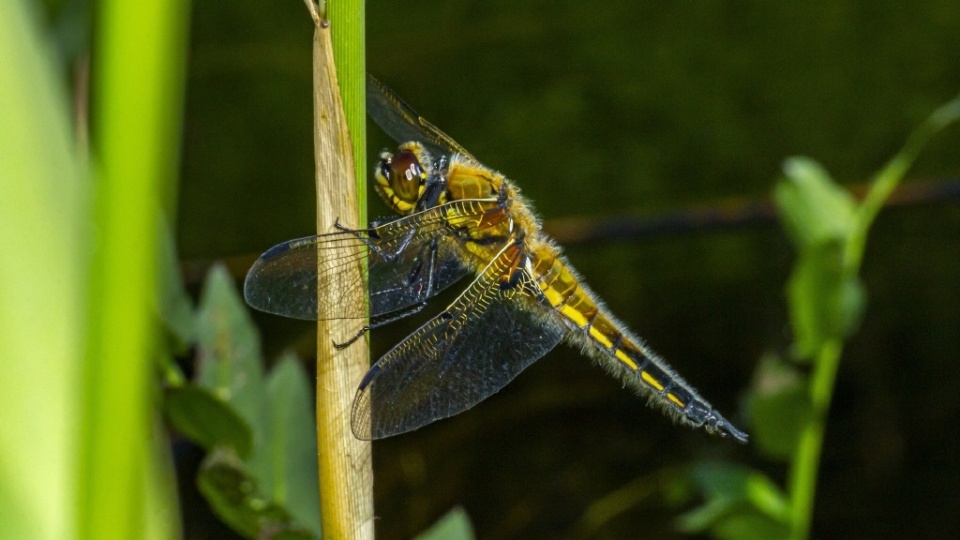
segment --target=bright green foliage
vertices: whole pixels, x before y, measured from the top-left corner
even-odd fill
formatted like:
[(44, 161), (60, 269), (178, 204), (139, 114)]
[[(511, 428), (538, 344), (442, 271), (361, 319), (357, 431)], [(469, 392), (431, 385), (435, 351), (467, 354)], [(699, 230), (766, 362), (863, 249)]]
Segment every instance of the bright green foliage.
[(35, 539), (57, 539), (73, 537), (77, 508), (75, 491), (79, 467), (75, 459), (80, 443), (76, 428), (79, 420), (87, 272), (86, 255), (93, 229), (85, 201), (90, 187), (74, 144), (67, 96), (57, 76), (57, 61), (27, 1), (6, 0), (0, 8), (0, 247), (4, 254), (0, 259), (0, 474), (0, 538)]
[(451, 510), (438, 521), (428, 530), (418, 535), (414, 540), (472, 540), (476, 537), (466, 512), (461, 507), (456, 507)]

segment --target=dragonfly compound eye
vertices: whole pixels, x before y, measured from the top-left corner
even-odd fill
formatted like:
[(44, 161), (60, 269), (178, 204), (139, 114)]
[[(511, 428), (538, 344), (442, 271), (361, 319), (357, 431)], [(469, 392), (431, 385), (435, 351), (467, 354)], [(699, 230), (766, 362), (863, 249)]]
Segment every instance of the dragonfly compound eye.
[(418, 159), (414, 153), (408, 150), (398, 152), (383, 163), (384, 167), (381, 172), (386, 177), (391, 191), (402, 201), (408, 203), (415, 203), (420, 197), (426, 176)]

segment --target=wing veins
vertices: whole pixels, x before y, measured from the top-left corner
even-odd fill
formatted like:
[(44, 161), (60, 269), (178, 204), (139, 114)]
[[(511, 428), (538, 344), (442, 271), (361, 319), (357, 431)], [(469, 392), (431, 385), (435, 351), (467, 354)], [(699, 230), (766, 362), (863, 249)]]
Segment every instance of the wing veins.
[(371, 369), (358, 390), (352, 413), (352, 429), (358, 438), (380, 438), (414, 429), (438, 419), (462, 412), (499, 390), (530, 364), (555, 346), (568, 331), (557, 313), (542, 303), (542, 291), (525, 269), (513, 288), (506, 290), (501, 287), (503, 272), (510, 270), (512, 260), (506, 254), (512, 243), (504, 247), (500, 253), (461, 295), (442, 313), (429, 321), (386, 354)]

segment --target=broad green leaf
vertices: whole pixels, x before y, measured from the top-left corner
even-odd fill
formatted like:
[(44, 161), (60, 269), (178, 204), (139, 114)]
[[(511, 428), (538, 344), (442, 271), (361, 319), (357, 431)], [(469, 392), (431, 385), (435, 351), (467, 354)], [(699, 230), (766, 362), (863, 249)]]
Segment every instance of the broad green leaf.
[(268, 443), (271, 449), (271, 459), (273, 466), (273, 502), (284, 507), (299, 522), (316, 535), (320, 535), (319, 495), (317, 460), (316, 424), (313, 412), (313, 401), (307, 375), (297, 358), (291, 353), (286, 353), (269, 373), (267, 388), (271, 418)]
[(418, 535), (414, 540), (473, 540), (475, 536), (472, 526), (466, 513), (461, 507), (456, 507), (452, 509), (426, 531)]
[(272, 491), (272, 465), (270, 461), (270, 449), (267, 442), (269, 417), (258, 334), (230, 276), (223, 266), (215, 265), (209, 272), (202, 291), (197, 323), (198, 355), (197, 382), (234, 408), (250, 427), (253, 435), (253, 450), (246, 464), (266, 493)]
[(790, 458), (798, 442), (802, 429), (811, 416), (811, 409), (807, 378), (797, 370), (777, 357), (765, 356), (760, 362), (754, 377), (752, 399), (753, 440), (761, 452), (771, 458), (785, 460)]
[(249, 458), (252, 450), (252, 434), (249, 426), (229, 405), (223, 402), (206, 389), (192, 385), (185, 385), (181, 387), (167, 389), (164, 399), (164, 413), (177, 431), (209, 451), (218, 446), (225, 446), (231, 448), (243, 459)]
[(812, 159), (801, 157), (787, 159), (784, 165), (785, 178), (778, 183), (775, 190), (775, 199), (782, 213), (782, 220), (785, 228), (796, 246), (801, 250), (808, 247), (845, 239), (852, 231), (856, 206), (854, 201), (847, 191), (836, 184), (822, 166)]
[(199, 489), (220, 518), (234, 529), (248, 538), (260, 540), (309, 540), (318, 538), (306, 528), (295, 523), (289, 512), (265, 496), (258, 481), (231, 450), (223, 447), (216, 449), (207, 456), (202, 464), (198, 479)]
[(824, 243), (802, 250), (787, 285), (787, 294), (796, 351), (799, 358), (810, 358), (827, 340), (844, 337), (858, 326), (865, 304), (865, 290), (857, 277), (844, 271), (842, 267), (843, 247), (839, 241)]

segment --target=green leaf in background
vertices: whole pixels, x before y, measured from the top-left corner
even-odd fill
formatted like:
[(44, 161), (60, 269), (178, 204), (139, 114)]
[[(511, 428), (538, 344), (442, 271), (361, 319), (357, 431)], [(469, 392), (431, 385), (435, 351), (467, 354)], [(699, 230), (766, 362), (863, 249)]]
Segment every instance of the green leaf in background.
[(268, 493), (272, 491), (272, 467), (267, 439), (269, 417), (263, 373), (259, 336), (227, 270), (222, 265), (216, 265), (209, 270), (202, 292), (197, 323), (197, 383), (231, 405), (250, 427), (253, 434), (253, 451), (247, 463), (248, 470), (256, 477), (261, 488)]
[(196, 340), (196, 323), (192, 301), (183, 284), (179, 269), (175, 243), (169, 224), (161, 218), (158, 224), (158, 259), (157, 300), (160, 319), (174, 341), (174, 352), (178, 354), (184, 353)]
[(253, 443), (251, 430), (247, 423), (232, 408), (205, 389), (194, 385), (186, 385), (169, 389), (165, 392), (164, 403), (164, 413), (176, 430), (208, 451), (218, 446), (230, 447), (239, 457), (246, 459), (250, 457)]
[(780, 358), (767, 354), (761, 359), (754, 376), (751, 407), (752, 413), (752, 440), (760, 452), (771, 458), (785, 460), (789, 459), (794, 452), (802, 431), (812, 414), (807, 377)]
[(782, 219), (784, 226), (797, 248), (801, 250), (808, 247), (846, 239), (852, 230), (856, 205), (849, 193), (834, 182), (824, 168), (814, 160), (803, 157), (794, 157), (785, 161), (784, 168), (785, 178), (778, 183), (775, 189), (775, 200), (782, 213)]
[(267, 392), (271, 418), (268, 441), (273, 467), (273, 484), (272, 501), (286, 509), (298, 523), (302, 524), (316, 536), (320, 536), (320, 527), (316, 424), (313, 413), (313, 401), (306, 373), (297, 358), (291, 353), (286, 353), (272, 369), (267, 382)]
[(473, 540), (475, 536), (471, 523), (465, 511), (460, 507), (456, 507), (452, 509), (426, 531), (418, 535), (414, 540)]
[(305, 528), (296, 524), (286, 510), (263, 496), (263, 491), (256, 478), (250, 474), (242, 462), (229, 448), (217, 448), (207, 456), (202, 464), (198, 479), (198, 485), (204, 496), (224, 522), (246, 537), (251, 539), (294, 540), (314, 540), (319, 538)]
[(784, 227), (799, 252), (799, 259), (792, 273), (787, 286), (791, 323), (795, 339), (794, 348), (799, 359), (809, 359), (827, 340), (846, 336), (856, 328), (864, 308), (865, 292), (857, 276), (846, 267), (847, 242), (856, 229), (856, 203), (847, 191), (835, 183), (819, 163), (809, 158), (795, 157), (787, 160), (784, 165), (785, 177), (776, 185), (775, 198), (781, 212)]
[(709, 500), (700, 506), (689, 511), (677, 518), (677, 529), (684, 532), (691, 533), (698, 533), (706, 531), (710, 529), (718, 523), (742, 507), (742, 502), (727, 498), (715, 498)]
[(767, 516), (752, 512), (738, 512), (727, 516), (713, 527), (711, 532), (714, 537), (724, 540), (775, 540), (787, 538), (789, 534), (789, 529), (784, 523), (773, 520)]
[[(678, 518), (678, 528), (688, 532), (701, 532), (709, 530), (717, 537), (746, 539), (781, 538), (786, 536), (788, 515), (789, 510), (786, 499), (775, 483), (762, 473), (743, 466), (730, 463), (715, 462), (698, 464), (692, 468), (689, 476), (702, 492), (706, 500), (705, 504), (690, 511)], [(773, 530), (781, 531), (775, 535), (770, 535)]]
[(828, 241), (801, 249), (798, 261), (792, 272), (787, 285), (790, 318), (794, 336), (794, 346), (799, 359), (809, 359), (828, 340), (843, 337), (853, 332), (857, 327), (865, 308), (866, 296), (865, 290), (858, 277), (845, 271), (843, 267), (843, 244), (839, 241)]
[(312, 396), (307, 376), (294, 354), (285, 354), (265, 380), (258, 335), (232, 279), (222, 266), (213, 266), (209, 272), (202, 293), (196, 321), (198, 386), (186, 385), (168, 390), (165, 406), (168, 418), (182, 433), (211, 451), (202, 466), (198, 481), (202, 492), (222, 520), (248, 538), (320, 538), (320, 526), (316, 436)]

